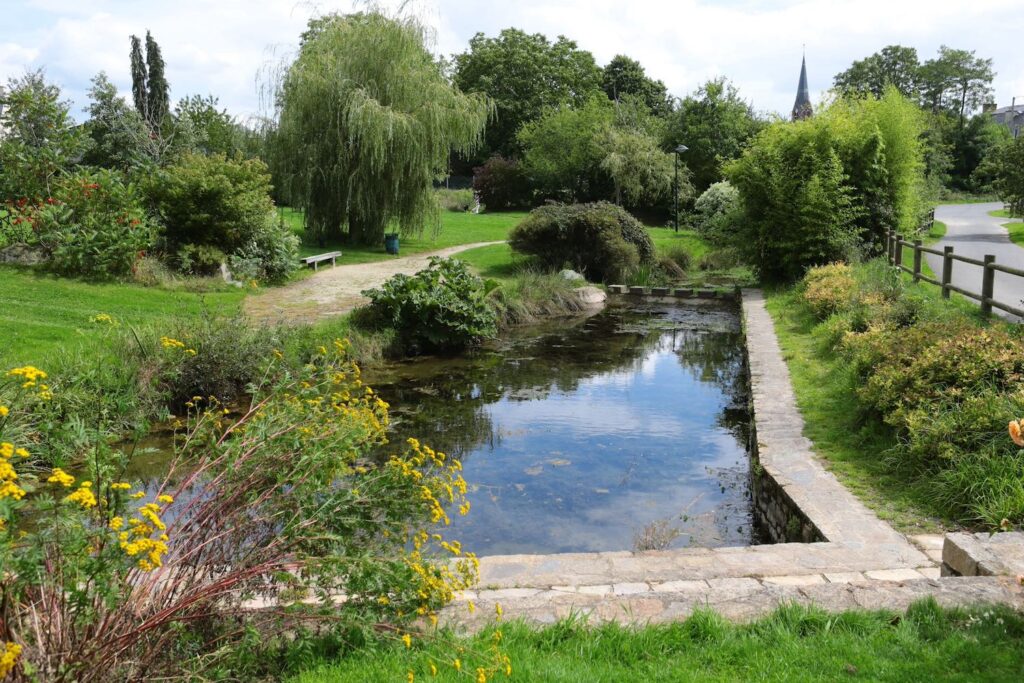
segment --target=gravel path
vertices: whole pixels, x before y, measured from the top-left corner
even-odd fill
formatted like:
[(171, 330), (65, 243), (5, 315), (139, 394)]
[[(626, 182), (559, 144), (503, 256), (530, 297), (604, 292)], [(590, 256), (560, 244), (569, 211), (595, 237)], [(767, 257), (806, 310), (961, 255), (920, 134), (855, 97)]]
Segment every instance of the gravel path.
[(255, 320), (272, 323), (311, 321), (320, 318), (347, 313), (367, 301), (361, 291), (379, 286), (397, 273), (412, 274), (427, 267), (430, 258), (434, 256), (447, 257), (470, 249), (504, 243), (500, 241), (492, 241), (460, 245), (415, 255), (368, 263), (327, 267), (311, 276), (281, 287), (268, 289), (259, 295), (247, 297), (244, 308), (247, 316)]
[[(1024, 248), (1011, 243), (1003, 224), (1010, 221), (1005, 218), (997, 218), (987, 215), (991, 211), (1004, 208), (1001, 203), (980, 203), (976, 204), (944, 205), (937, 207), (935, 218), (947, 225), (947, 233), (935, 247), (940, 250), (945, 246), (954, 246), (954, 253), (980, 260), (987, 254), (995, 255), (997, 263), (1024, 270)], [(994, 284), (994, 299), (1018, 307), (1024, 299), (1024, 278), (996, 272)], [(982, 269), (977, 266), (954, 261), (952, 281), (955, 286), (980, 294), (982, 283)], [(942, 257), (927, 254), (928, 263), (937, 276), (942, 274)], [(1010, 319), (1019, 320), (1014, 316), (1000, 313)]]

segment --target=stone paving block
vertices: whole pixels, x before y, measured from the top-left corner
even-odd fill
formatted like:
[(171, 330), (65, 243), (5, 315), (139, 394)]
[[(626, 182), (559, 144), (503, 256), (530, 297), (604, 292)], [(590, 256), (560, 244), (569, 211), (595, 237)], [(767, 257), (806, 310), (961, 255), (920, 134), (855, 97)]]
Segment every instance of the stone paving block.
[(941, 571), (939, 567), (935, 566), (936, 567), (926, 567), (918, 568), (917, 571), (923, 575), (927, 579), (939, 579), (941, 575)]
[(882, 570), (871, 570), (864, 572), (865, 576), (869, 579), (880, 581), (890, 581), (895, 582), (920, 580), (924, 578), (922, 574), (913, 569), (886, 569)]
[(652, 584), (652, 590), (661, 593), (706, 593), (709, 588), (708, 582), (701, 580), (682, 580)]
[(907, 536), (914, 545), (923, 550), (941, 550), (944, 543), (944, 534), (920, 534)]
[(541, 592), (538, 588), (504, 588), (495, 590), (482, 590), (478, 591), (478, 596), (480, 600), (500, 601), (503, 600), (527, 598), (536, 595)]
[(632, 595), (642, 593), (651, 592), (651, 587), (646, 583), (618, 583), (613, 585), (612, 589), (614, 595)]
[(803, 586), (827, 583), (822, 575), (816, 574), (808, 574), (806, 575), (794, 575), (772, 576), (763, 577), (762, 582), (766, 584), (770, 584), (782, 586)]
[(605, 584), (603, 585), (582, 585), (577, 588), (578, 593), (585, 595), (603, 595), (611, 593), (612, 587), (611, 585)]
[(825, 579), (830, 583), (839, 584), (843, 584), (860, 582), (866, 580), (865, 576), (859, 572), (837, 572), (835, 573), (828, 573), (824, 574)]
[(713, 578), (707, 580), (710, 589), (739, 595), (758, 591), (761, 587), (760, 581), (750, 578)]
[(571, 593), (577, 592), (577, 587), (569, 585), (570, 586), (552, 586), (551, 589), (553, 591)]

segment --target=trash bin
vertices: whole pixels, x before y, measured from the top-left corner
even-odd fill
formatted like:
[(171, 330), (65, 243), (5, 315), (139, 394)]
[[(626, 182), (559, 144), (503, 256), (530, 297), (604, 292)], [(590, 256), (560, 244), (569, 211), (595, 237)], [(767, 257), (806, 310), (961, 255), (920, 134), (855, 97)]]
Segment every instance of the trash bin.
[(394, 255), (399, 255), (399, 233), (390, 233), (385, 235), (384, 244), (386, 253)]

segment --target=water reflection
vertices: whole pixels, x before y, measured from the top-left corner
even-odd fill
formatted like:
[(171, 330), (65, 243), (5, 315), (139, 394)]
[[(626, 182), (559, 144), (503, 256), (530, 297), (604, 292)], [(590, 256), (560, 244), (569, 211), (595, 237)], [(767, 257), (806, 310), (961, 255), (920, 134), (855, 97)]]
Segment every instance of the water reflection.
[(471, 515), (454, 519), (449, 534), (480, 554), (621, 550), (632, 548), (636, 531), (654, 520), (666, 519), (681, 532), (672, 547), (749, 544), (753, 538), (745, 445), (747, 422), (742, 340), (737, 312), (727, 305), (673, 306), (646, 304), (612, 307), (584, 322), (525, 333), (468, 357), (448, 360), (428, 359), (397, 364), (366, 378), (393, 407), (393, 442), (413, 435), (436, 448), (461, 456), (470, 487)]

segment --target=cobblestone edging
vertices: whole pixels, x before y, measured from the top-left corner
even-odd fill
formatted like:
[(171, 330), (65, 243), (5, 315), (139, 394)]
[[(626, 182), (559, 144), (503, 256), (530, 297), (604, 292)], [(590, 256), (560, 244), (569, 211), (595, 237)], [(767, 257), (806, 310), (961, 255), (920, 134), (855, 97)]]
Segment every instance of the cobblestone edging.
[[(1013, 578), (990, 576), (940, 578), (943, 541), (942, 536), (903, 537), (856, 499), (814, 456), (811, 442), (803, 436), (803, 423), (778, 341), (761, 292), (751, 289), (741, 293), (750, 375), (757, 469), (773, 489), (766, 500), (784, 496), (815, 529), (818, 542), (707, 549), (699, 548), (635, 553), (630, 551), (544, 555), (491, 556), (480, 558), (480, 590), (466, 592), (443, 613), (447, 621), (473, 627), (493, 616), (493, 603), (500, 603), (505, 613), (545, 624), (576, 611), (600, 620), (644, 621), (682, 618), (700, 606), (711, 606), (729, 618), (746, 619), (768, 612), (784, 602), (813, 603), (832, 610), (858, 608), (902, 608), (919, 597), (932, 596), (945, 606), (981, 602), (1000, 602), (1024, 606), (1024, 596)], [(777, 524), (792, 526), (782, 505), (774, 513), (766, 502), (764, 512)], [(480, 609), (471, 614), (464, 604), (472, 599)]]

